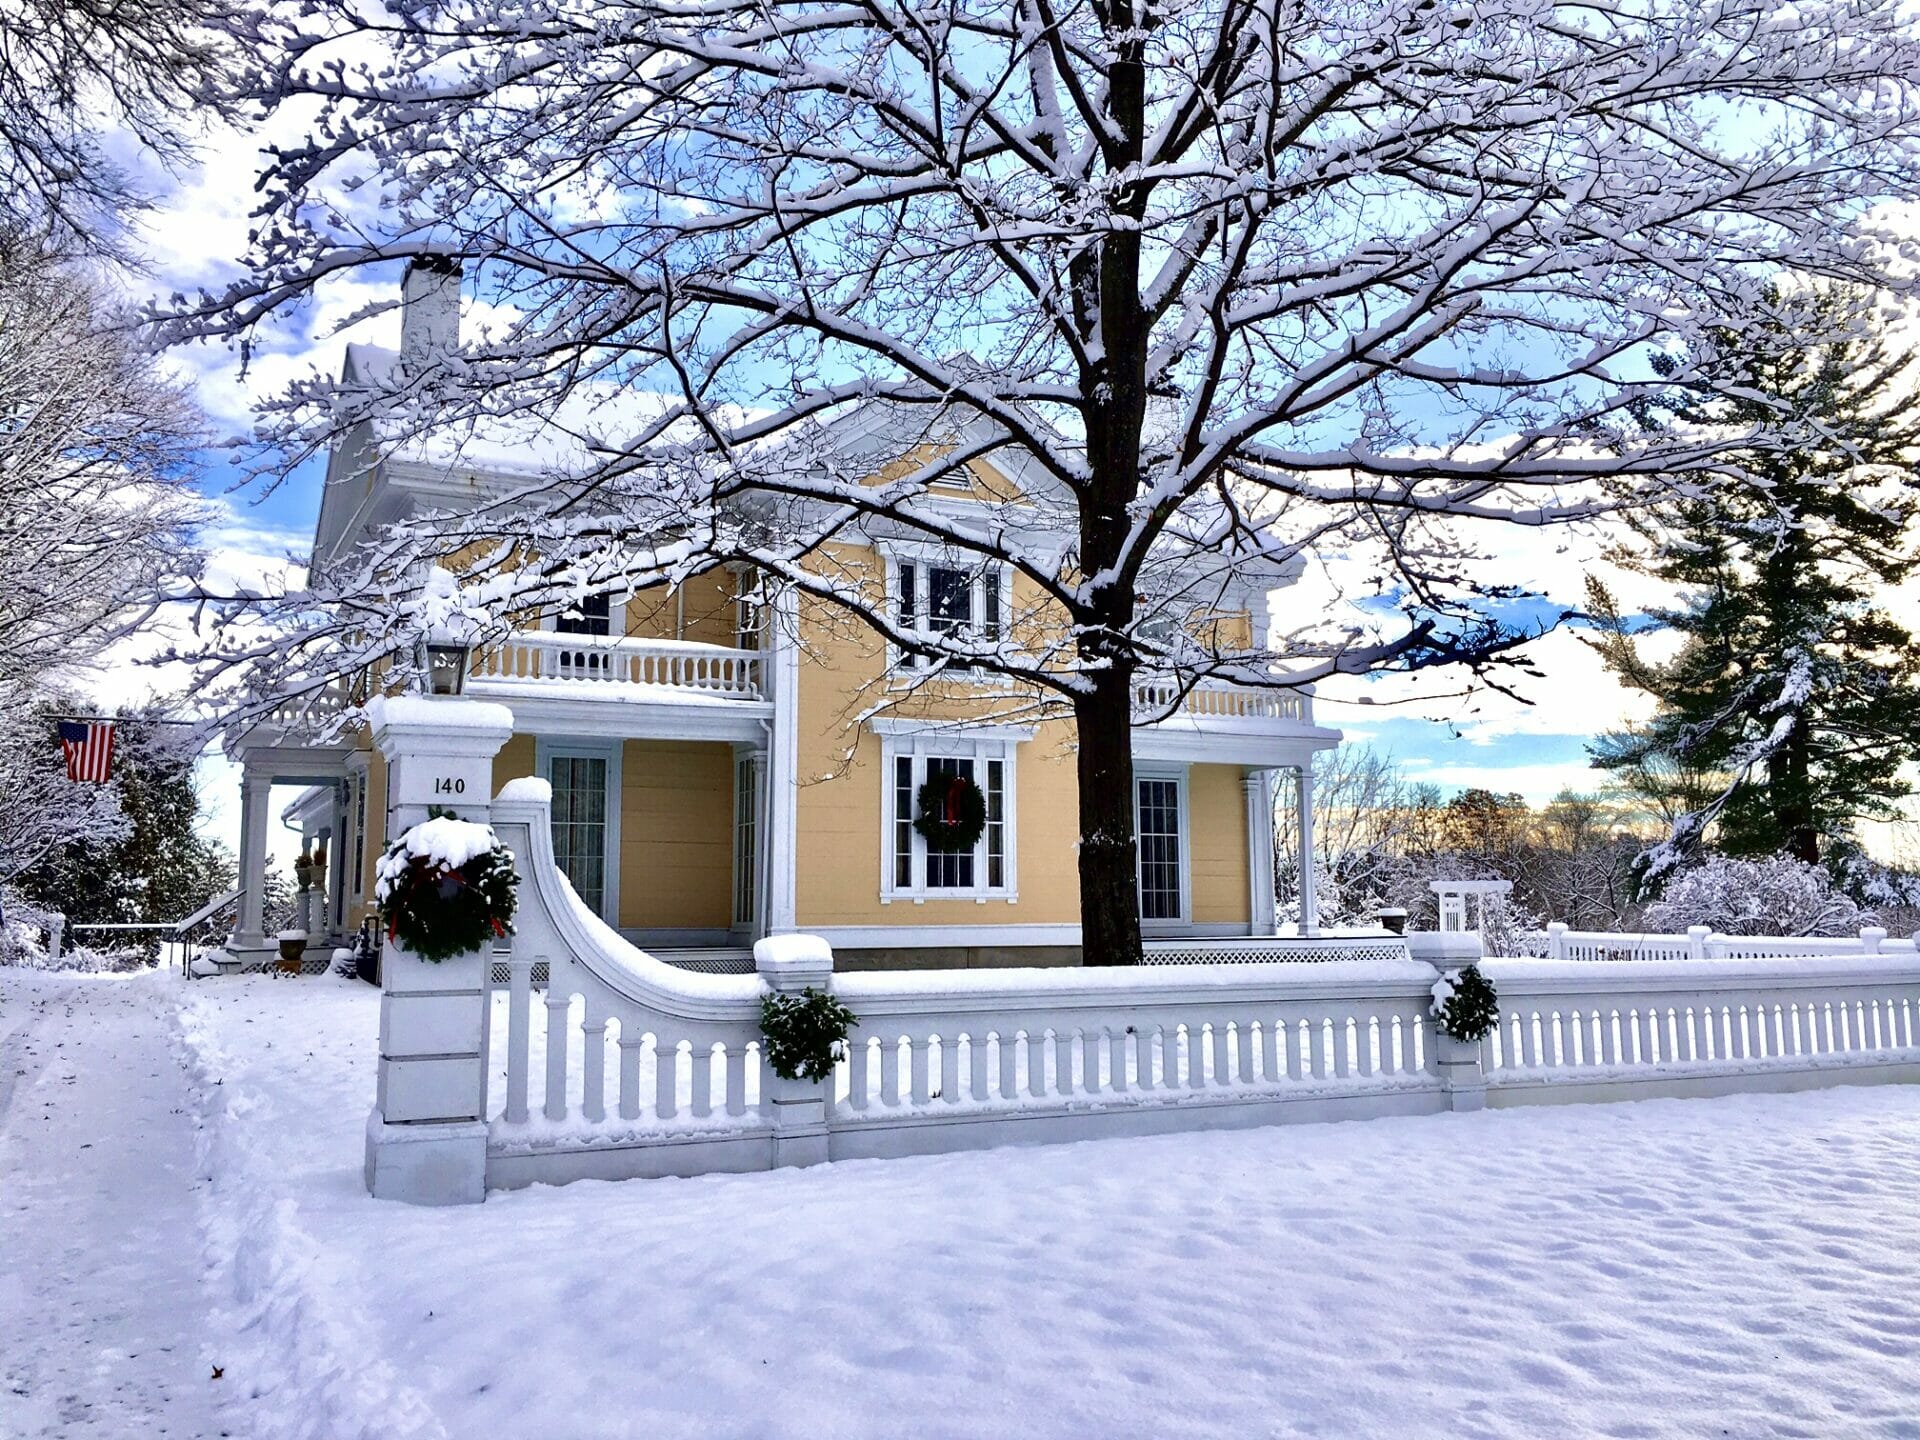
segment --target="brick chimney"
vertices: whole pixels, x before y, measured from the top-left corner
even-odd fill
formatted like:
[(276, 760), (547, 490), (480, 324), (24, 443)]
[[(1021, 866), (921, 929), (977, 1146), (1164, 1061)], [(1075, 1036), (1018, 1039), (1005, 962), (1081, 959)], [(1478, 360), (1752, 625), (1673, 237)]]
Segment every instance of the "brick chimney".
[(402, 366), (410, 372), (458, 348), (461, 268), (458, 258), (431, 256), (410, 260), (403, 279), (400, 353)]

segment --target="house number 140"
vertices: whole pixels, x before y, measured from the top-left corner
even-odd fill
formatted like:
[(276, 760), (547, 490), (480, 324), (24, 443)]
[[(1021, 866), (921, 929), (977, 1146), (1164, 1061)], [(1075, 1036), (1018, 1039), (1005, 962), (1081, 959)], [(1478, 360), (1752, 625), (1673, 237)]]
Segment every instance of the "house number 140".
[(448, 777), (442, 776), (435, 779), (433, 792), (437, 795), (460, 795), (465, 793), (465, 782), (463, 778)]

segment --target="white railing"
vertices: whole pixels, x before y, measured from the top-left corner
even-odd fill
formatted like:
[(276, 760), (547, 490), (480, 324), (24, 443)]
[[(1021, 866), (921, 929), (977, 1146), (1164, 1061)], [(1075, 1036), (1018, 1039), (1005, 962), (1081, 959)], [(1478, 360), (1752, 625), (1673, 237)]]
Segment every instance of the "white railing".
[[(1430, 1113), (1451, 1108), (1920, 1078), (1920, 961), (1911, 953), (1767, 960), (1591, 961), (1488, 960), (1483, 967), (1500, 992), (1501, 1029), (1476, 1047), (1436, 1036), (1429, 1013), (1436, 966), (1455, 967), (1478, 951), (1469, 936), (1411, 936), (1393, 959), (1267, 960), (1122, 968), (835, 973), (823, 943), (812, 973), (769, 954), (756, 975), (692, 974), (632, 947), (578, 902), (553, 863), (547, 803), (521, 797), (495, 802), (492, 824), (521, 861), (522, 885), (505, 991), (489, 996), (487, 1184), (497, 1188), (541, 1182), (757, 1169), (808, 1160), (932, 1153), (994, 1145), (1315, 1119)], [(762, 1065), (759, 1006), (768, 989), (796, 990), (803, 981), (834, 992), (858, 1018), (830, 1082), (782, 1081)], [(536, 966), (551, 972), (543, 994), (533, 985)]]
[(551, 632), (522, 632), (476, 653), (470, 673), (474, 681), (576, 681), (585, 683), (656, 686), (690, 694), (729, 699), (762, 699), (762, 653), (694, 642), (574, 635)]
[(1888, 939), (1885, 929), (1867, 926), (1851, 937), (1813, 937), (1728, 936), (1697, 926), (1683, 934), (1575, 931), (1555, 921), (1541, 933), (1522, 937), (1523, 957), (1578, 961), (1748, 959), (1812, 956), (1840, 956), (1914, 952), (1914, 940)]
[(1729, 1082), (1764, 1078), (1769, 1071), (1798, 1073), (1893, 1066), (1903, 1072), (1889, 1078), (1916, 1078), (1915, 1024), (1920, 1018), (1920, 968), (1911, 954), (1875, 956), (1856, 953), (1845, 958), (1681, 961), (1670, 962), (1490, 960), (1481, 966), (1499, 994), (1500, 1027), (1481, 1044), (1481, 1061), (1489, 1086), (1587, 1085), (1592, 1093), (1566, 1089), (1562, 1098), (1593, 1098), (1608, 1087), (1650, 1079), (1685, 1083), (1653, 1093), (1691, 1093), (1710, 1081), (1714, 1089), (1768, 1088)]
[(1182, 696), (1180, 682), (1170, 679), (1149, 678), (1135, 681), (1132, 702), (1136, 713), (1159, 719), (1181, 717), (1197, 720), (1286, 721), (1309, 725), (1312, 721), (1311, 697), (1303, 692), (1264, 689), (1214, 681), (1197, 682)]

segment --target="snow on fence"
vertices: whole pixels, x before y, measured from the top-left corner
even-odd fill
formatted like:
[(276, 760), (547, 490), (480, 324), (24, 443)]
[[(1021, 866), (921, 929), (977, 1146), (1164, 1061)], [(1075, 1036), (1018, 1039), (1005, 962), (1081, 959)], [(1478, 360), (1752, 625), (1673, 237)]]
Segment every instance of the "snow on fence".
[[(671, 966), (631, 946), (576, 900), (553, 861), (546, 803), (517, 797), (493, 806), (494, 829), (522, 862), (521, 900), (505, 993), (488, 1000), (485, 1185), (753, 1170), (816, 1160), (932, 1153), (994, 1145), (1555, 1101), (1694, 1094), (1920, 1078), (1914, 1035), (1920, 968), (1911, 952), (1789, 959), (1489, 960), (1483, 967), (1501, 993), (1501, 1028), (1476, 1046), (1436, 1035), (1428, 1010), (1437, 970), (1472, 958), (1473, 937), (1410, 935), (1416, 958), (1159, 966), (1155, 968), (835, 973), (824, 941), (800, 959), (764, 946), (757, 975), (700, 975)], [(758, 1007), (765, 992), (829, 987), (859, 1017), (846, 1054), (827, 1083), (782, 1081), (762, 1064)], [(536, 965), (551, 974), (544, 993), (533, 986)]]
[(1856, 947), (1851, 955), (1665, 962), (1491, 960), (1481, 966), (1500, 996), (1500, 1026), (1479, 1045), (1479, 1063), (1494, 1104), (1605, 1099), (1624, 1094), (1692, 1095), (1920, 1078), (1914, 1026), (1920, 1019), (1920, 965), (1911, 953), (1863, 955)]
[[(1920, 1080), (1920, 956), (1870, 935), (1842, 954), (1637, 960), (1492, 960), (1483, 967), (1499, 991), (1500, 1026), (1481, 1042), (1460, 1042), (1436, 1030), (1428, 1012), (1437, 978), (1479, 958), (1479, 938), (1462, 932), (1405, 936), (1408, 958), (1185, 964), (1120, 968), (836, 973), (825, 941), (793, 935), (756, 946), (757, 974), (695, 974), (632, 947), (577, 900), (554, 861), (548, 787), (522, 779), (485, 801), (492, 760), (513, 729), (510, 712), (494, 703), (406, 698), (375, 701), (369, 726), (388, 763), (396, 824), (418, 822), (451, 794), (462, 819), (488, 821), (518, 862), (521, 896), (510, 947), (430, 962), (388, 943), (383, 952), (378, 1091), (367, 1129), (366, 1182), (372, 1194), (423, 1203), (477, 1202), (490, 1189), (581, 1179), (693, 1174), (1058, 1140), (1535, 1103)], [(782, 1079), (764, 1064), (760, 1012), (765, 995), (810, 987), (835, 993), (857, 1016), (848, 1051), (822, 1082)], [(504, 992), (489, 976), (505, 960)]]
[(1785, 957), (1915, 953), (1912, 939), (1889, 940), (1883, 927), (1865, 927), (1856, 936), (1813, 937), (1728, 936), (1698, 925), (1681, 934), (1575, 931), (1557, 922), (1548, 924), (1544, 931), (1520, 937), (1521, 958), (1588, 961), (1655, 960), (1756, 959)]

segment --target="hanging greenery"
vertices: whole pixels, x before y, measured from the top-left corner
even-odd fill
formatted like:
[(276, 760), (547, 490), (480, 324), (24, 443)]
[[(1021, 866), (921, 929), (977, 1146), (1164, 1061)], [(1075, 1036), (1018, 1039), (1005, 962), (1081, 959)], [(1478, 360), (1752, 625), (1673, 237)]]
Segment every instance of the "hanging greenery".
[(1431, 1011), (1443, 1032), (1456, 1040), (1474, 1043), (1492, 1032), (1498, 1022), (1498, 1000), (1495, 988), (1476, 966), (1470, 965), (1459, 971), (1443, 975), (1434, 985)]
[(777, 992), (766, 995), (762, 1000), (761, 1026), (766, 1042), (764, 1049), (765, 1060), (782, 1079), (820, 1081), (830, 1075), (857, 1017), (837, 998), (807, 986), (798, 995)]
[(517, 872), (513, 854), (497, 841), (490, 827), (436, 812), (428, 820), (408, 830), (386, 850), (378, 864), (375, 899), (390, 941), (421, 958), (436, 962), (487, 947), (513, 933), (511, 923), (516, 905)]
[(970, 850), (980, 839), (987, 821), (987, 803), (981, 788), (965, 775), (937, 775), (927, 780), (917, 791), (918, 812), (912, 824), (933, 850), (948, 852)]

